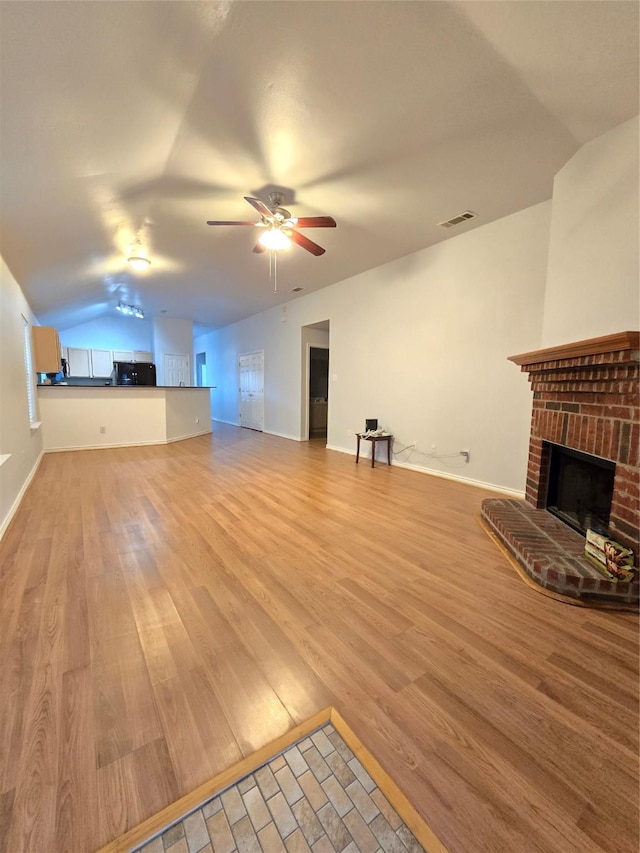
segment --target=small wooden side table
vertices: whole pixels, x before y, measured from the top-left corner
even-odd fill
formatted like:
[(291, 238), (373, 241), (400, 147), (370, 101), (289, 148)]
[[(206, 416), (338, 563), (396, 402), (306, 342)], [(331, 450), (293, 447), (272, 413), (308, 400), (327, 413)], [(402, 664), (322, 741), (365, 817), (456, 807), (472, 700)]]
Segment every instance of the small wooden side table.
[(362, 439), (372, 442), (371, 453), (371, 467), (375, 467), (375, 456), (376, 446), (378, 442), (386, 442), (387, 446), (387, 454), (388, 464), (391, 465), (391, 443), (393, 439), (393, 435), (389, 434), (375, 435), (367, 435), (363, 433), (356, 433), (357, 441), (356, 464), (359, 462), (360, 448), (360, 443)]

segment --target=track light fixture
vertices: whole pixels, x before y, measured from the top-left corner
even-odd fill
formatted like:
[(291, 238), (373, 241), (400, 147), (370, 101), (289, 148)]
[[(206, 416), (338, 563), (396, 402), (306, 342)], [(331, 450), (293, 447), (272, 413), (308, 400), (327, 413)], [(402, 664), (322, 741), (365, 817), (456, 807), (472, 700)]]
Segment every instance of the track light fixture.
[(144, 319), (144, 313), (143, 309), (138, 306), (130, 305), (121, 302), (119, 302), (115, 309), (127, 316), (132, 316), (140, 319)]

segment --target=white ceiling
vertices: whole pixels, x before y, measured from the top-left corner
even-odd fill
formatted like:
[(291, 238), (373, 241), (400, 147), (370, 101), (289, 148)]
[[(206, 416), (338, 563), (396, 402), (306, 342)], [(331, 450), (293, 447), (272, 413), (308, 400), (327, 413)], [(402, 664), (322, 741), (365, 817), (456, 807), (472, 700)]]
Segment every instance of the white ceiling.
[[(551, 197), (553, 176), (582, 144), (638, 113), (638, 2), (599, 2), (402, 2), (299, 2), (0, 2), (0, 250), (40, 320), (63, 329), (113, 311), (119, 298), (142, 305), (147, 314), (186, 318), (217, 328), (294, 297), (290, 289), (301, 285), (305, 294)], [(297, 247), (279, 255), (277, 295), (270, 288), (268, 254), (253, 255), (254, 228), (209, 228), (207, 219), (259, 219), (243, 198), (274, 185), (294, 190), (293, 215), (333, 215), (338, 227), (303, 232), (328, 250), (318, 258)], [(147, 274), (131, 274), (124, 260), (129, 242), (140, 229), (154, 263)], [(479, 217), (449, 231), (436, 224), (470, 208)]]

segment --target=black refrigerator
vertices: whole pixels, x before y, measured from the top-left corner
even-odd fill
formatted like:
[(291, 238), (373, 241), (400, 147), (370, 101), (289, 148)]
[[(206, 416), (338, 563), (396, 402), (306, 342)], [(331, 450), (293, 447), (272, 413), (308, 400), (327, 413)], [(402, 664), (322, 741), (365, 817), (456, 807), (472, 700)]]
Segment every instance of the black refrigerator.
[(154, 363), (138, 362), (132, 362), (114, 361), (114, 380), (116, 385), (123, 386), (156, 386), (156, 367)]

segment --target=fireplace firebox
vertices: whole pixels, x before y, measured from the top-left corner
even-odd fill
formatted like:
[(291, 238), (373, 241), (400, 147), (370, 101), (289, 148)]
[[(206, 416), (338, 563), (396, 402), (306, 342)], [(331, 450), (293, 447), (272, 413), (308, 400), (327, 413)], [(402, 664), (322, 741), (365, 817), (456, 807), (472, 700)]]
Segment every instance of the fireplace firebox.
[(587, 529), (591, 528), (604, 534), (608, 533), (615, 474), (615, 463), (598, 457), (555, 444), (550, 444), (549, 475), (548, 479), (547, 502), (548, 511), (579, 532), (586, 534)]

